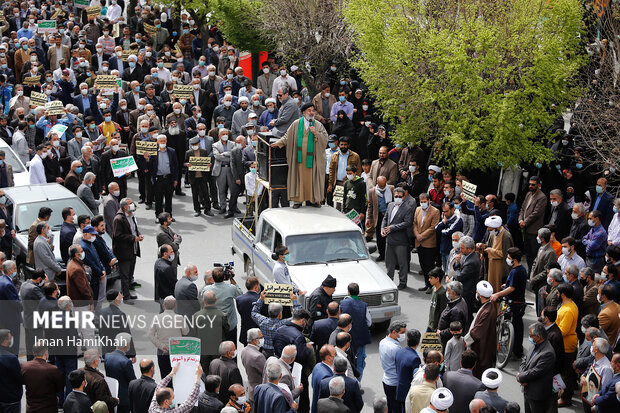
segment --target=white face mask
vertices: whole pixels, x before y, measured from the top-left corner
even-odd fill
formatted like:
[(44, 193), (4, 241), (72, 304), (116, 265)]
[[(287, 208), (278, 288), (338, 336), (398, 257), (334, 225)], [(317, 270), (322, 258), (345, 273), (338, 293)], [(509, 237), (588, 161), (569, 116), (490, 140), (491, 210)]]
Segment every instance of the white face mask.
[(428, 203), (426, 202), (421, 202), (420, 205), (423, 210), (426, 210), (428, 207)]
[(192, 145), (191, 147), (193, 148), (191, 149), (195, 151), (200, 149), (200, 145)]
[(580, 217), (575, 213), (574, 212), (571, 214), (571, 218), (574, 220), (576, 220)]
[(209, 76), (214, 77), (216, 73), (215, 71), (209, 71), (208, 74)]
[(406, 335), (404, 332), (403, 334), (399, 334), (398, 339), (399, 343), (403, 343), (406, 339)]
[(416, 171), (416, 166), (409, 166), (409, 170), (412, 174), (413, 173)]
[(263, 347), (264, 345), (264, 337), (261, 337), (258, 341), (258, 347)]
[(164, 149), (166, 148), (166, 144), (164, 143), (160, 144), (159, 143), (159, 147), (160, 149)]
[(206, 130), (199, 130), (198, 133), (199, 136), (205, 136), (206, 134)]
[(226, 135), (224, 135), (219, 138), (224, 142), (226, 142), (228, 140), (228, 136)]
[(567, 257), (570, 253), (570, 249), (567, 247), (562, 247), (562, 254), (566, 255)]
[(224, 101), (224, 106), (226, 107), (230, 107), (232, 104), (232, 102), (230, 101)]
[(556, 201), (551, 201), (551, 205), (552, 207), (556, 207), (560, 204)]
[(118, 197), (120, 194), (120, 190), (115, 190), (117, 191), (112, 191), (112, 195), (116, 197)]
[(347, 179), (349, 180), (353, 180), (355, 176), (354, 174), (347, 174)]
[(506, 258), (506, 262), (509, 267), (512, 267), (514, 262), (510, 258)]
[(263, 73), (267, 74), (271, 71), (270, 70), (269, 68), (263, 68)]
[(112, 148), (113, 151), (116, 152), (119, 150), (119, 145), (113, 145)]
[(394, 198), (394, 201), (395, 205), (401, 205), (403, 200), (402, 198)]

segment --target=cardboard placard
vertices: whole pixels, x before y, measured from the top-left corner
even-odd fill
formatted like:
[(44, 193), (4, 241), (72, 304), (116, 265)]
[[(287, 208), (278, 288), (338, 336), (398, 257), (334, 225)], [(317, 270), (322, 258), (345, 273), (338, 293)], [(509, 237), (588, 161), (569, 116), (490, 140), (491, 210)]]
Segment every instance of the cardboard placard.
[(158, 145), (156, 141), (147, 141), (137, 140), (136, 143), (136, 154), (139, 155), (144, 155), (145, 152), (149, 154), (150, 155), (157, 155), (157, 153)]
[(211, 157), (190, 157), (188, 162), (192, 165), (187, 170), (191, 171), (210, 172), (211, 168)]
[(88, 8), (90, 4), (90, 0), (74, 0), (74, 6), (77, 8)]
[(25, 77), (22, 83), (25, 85), (35, 85), (40, 84), (41, 80), (41, 78), (38, 74), (37, 76), (31, 76)]
[(49, 136), (54, 133), (58, 135), (58, 136), (62, 141), (62, 138), (64, 134), (68, 128), (67, 126), (60, 124), (55, 124), (50, 130), (48, 133), (48, 137)]
[(30, 97), (30, 106), (32, 107), (45, 106), (47, 102), (47, 95), (46, 95), (42, 93), (32, 91)]
[(156, 27), (152, 25), (147, 23), (143, 23), (143, 25), (144, 29), (149, 37), (151, 37), (156, 33), (157, 29)]
[(37, 26), (37, 32), (40, 33), (53, 33), (57, 32), (57, 21), (55, 20), (39, 20)]
[(469, 182), (463, 181), (462, 182), (463, 189), (462, 194), (462, 198), (468, 201), (473, 202), (474, 202), (474, 198), (476, 193), (477, 187), (478, 186)]
[(47, 102), (45, 106), (46, 110), (48, 113), (48, 115), (64, 115), (64, 107), (61, 101), (50, 101), (52, 102)]
[(134, 53), (133, 52), (132, 50), (123, 50), (122, 53), (122, 58), (121, 56), (122, 61), (127, 61), (129, 56)]
[(342, 185), (336, 185), (334, 189), (333, 196), (333, 202), (342, 204), (344, 199), (344, 186)]
[(279, 303), (285, 306), (292, 306), (292, 302), (290, 296), (293, 291), (293, 286), (289, 284), (266, 283), (264, 286), (264, 291), (268, 292), (265, 298), (265, 304), (275, 303)]
[(63, 10), (61, 9), (56, 9), (54, 13), (52, 14), (50, 18), (55, 20), (59, 17), (64, 15), (65, 14)]
[(187, 337), (175, 337), (169, 339), (170, 359), (171, 367), (179, 363), (179, 368), (174, 377), (175, 400), (180, 404), (185, 402), (191, 393), (195, 382), (195, 371), (197, 366), (200, 361), (201, 349), (201, 341), (199, 338)]
[(102, 90), (103, 93), (116, 93), (118, 86), (117, 81), (117, 77), (114, 75), (99, 75), (96, 79), (96, 85), (98, 89)]
[(133, 156), (128, 156), (120, 158), (112, 159), (111, 158), (110, 162), (114, 177), (120, 177), (126, 174), (134, 171), (138, 169)]
[(193, 91), (193, 87), (190, 85), (181, 85), (175, 84), (173, 87), (173, 92), (176, 98), (181, 99), (189, 99), (191, 96)]
[(89, 6), (91, 7), (86, 7), (87, 16), (90, 18), (92, 16), (96, 16), (100, 15), (101, 11), (101, 7), (99, 6)]
[(359, 224), (361, 220), (360, 214), (355, 210), (352, 210), (345, 214), (351, 221), (352, 221), (356, 224)]
[(420, 346), (420, 350), (421, 352), (428, 348), (434, 350), (442, 351), (442, 346), (440, 338), (438, 333), (434, 332), (426, 332), (423, 336)]

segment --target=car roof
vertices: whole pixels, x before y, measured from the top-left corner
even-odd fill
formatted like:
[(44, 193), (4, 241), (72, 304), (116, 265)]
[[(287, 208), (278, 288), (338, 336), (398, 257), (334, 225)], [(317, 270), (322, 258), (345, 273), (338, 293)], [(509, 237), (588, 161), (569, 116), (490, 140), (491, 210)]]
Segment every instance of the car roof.
[(270, 224), (284, 236), (304, 234), (313, 234), (333, 232), (354, 231), (359, 231), (359, 227), (339, 211), (332, 207), (328, 206), (322, 206), (321, 208), (307, 207), (303, 207), (298, 209), (288, 208), (271, 208), (260, 213), (264, 220), (268, 220)]
[(73, 198), (77, 197), (75, 194), (60, 184), (54, 183), (43, 184), (19, 186), (15, 187), (4, 188), (5, 195), (9, 197), (14, 203), (21, 203), (42, 202), (50, 200)]

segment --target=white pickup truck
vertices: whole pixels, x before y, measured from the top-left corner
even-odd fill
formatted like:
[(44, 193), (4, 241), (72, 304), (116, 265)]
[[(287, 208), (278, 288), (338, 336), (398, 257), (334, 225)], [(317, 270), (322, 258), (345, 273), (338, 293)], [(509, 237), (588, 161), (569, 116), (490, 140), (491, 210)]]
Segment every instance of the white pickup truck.
[[(367, 303), (373, 323), (385, 326), (390, 323), (391, 318), (401, 313), (396, 285), (378, 265), (371, 259), (360, 228), (336, 209), (328, 206), (318, 208), (274, 208), (263, 211), (257, 222), (251, 217), (234, 220), (232, 231), (233, 254), (238, 254), (244, 260), (244, 269), (247, 276), (256, 275), (262, 284), (273, 282), (272, 272), (275, 262), (272, 257), (275, 247), (284, 244), (289, 248), (290, 256), (288, 263), (291, 278), (302, 291), (307, 291), (307, 296), (322, 283), (328, 273), (337, 279), (337, 287), (333, 297), (337, 302), (347, 295), (347, 285), (355, 281), (360, 287), (360, 299)], [(306, 296), (302, 305), (306, 306)]]

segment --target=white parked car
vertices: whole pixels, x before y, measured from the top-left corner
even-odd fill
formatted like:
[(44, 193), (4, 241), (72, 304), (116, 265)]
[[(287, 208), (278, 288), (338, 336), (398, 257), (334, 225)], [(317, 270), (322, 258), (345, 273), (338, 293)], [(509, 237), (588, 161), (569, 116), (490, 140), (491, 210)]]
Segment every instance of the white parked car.
[(30, 184), (30, 177), (29, 172), (26, 167), (22, 162), (17, 155), (13, 150), (4, 140), (0, 139), (0, 150), (5, 151), (5, 162), (12, 166), (15, 186), (21, 186)]
[[(337, 302), (348, 294), (347, 287), (350, 282), (358, 283), (360, 290), (360, 299), (367, 303), (373, 323), (389, 324), (391, 318), (401, 313), (396, 285), (378, 265), (372, 260), (360, 228), (336, 209), (326, 206), (319, 208), (274, 208), (263, 211), (256, 223), (252, 217), (234, 220), (232, 231), (233, 253), (238, 254), (243, 258), (246, 276), (256, 275), (262, 284), (273, 282), (272, 272), (275, 262), (272, 255), (276, 246), (285, 244), (291, 253), (288, 262), (290, 276), (300, 289), (307, 291), (308, 297), (329, 274), (337, 279), (337, 287), (333, 297)], [(304, 307), (307, 303), (307, 298), (302, 300)]]

